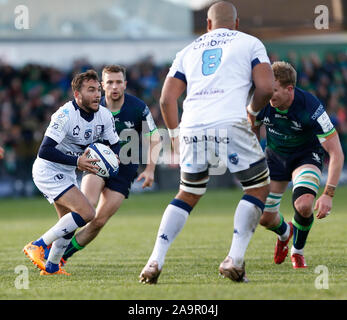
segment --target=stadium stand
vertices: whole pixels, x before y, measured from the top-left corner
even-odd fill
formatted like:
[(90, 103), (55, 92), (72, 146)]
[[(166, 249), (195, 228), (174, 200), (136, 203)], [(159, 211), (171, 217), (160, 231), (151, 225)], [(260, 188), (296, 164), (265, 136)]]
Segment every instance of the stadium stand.
[[(0, 196), (8, 191), (4, 186), (4, 181), (15, 180), (15, 187), (23, 193), (33, 193), (31, 179), (31, 168), (45, 129), (53, 112), (67, 100), (71, 98), (70, 82), (74, 74), (92, 67), (100, 72), (103, 66), (93, 66), (87, 61), (82, 59), (74, 62), (70, 70), (65, 71), (52, 67), (36, 64), (28, 64), (21, 67), (15, 67), (0, 61), (0, 141), (6, 151), (6, 157), (2, 162), (0, 169)], [(315, 53), (300, 56), (291, 50), (286, 59), (291, 62), (298, 71), (298, 86), (315, 94), (326, 106), (327, 110), (339, 132), (345, 155), (347, 154), (347, 52), (328, 52), (322, 58)], [(150, 108), (158, 127), (163, 127), (163, 121), (160, 114), (159, 103), (160, 92), (163, 81), (168, 69), (168, 65), (155, 65), (149, 56), (148, 58), (127, 66), (128, 91), (144, 100)], [(281, 59), (276, 53), (270, 52), (271, 61)]]

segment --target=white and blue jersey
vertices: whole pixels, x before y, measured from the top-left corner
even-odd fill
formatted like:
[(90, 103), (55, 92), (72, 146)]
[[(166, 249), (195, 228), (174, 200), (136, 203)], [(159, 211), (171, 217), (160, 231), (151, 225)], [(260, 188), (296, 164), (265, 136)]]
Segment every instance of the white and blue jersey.
[(52, 115), (50, 123), (47, 129), (37, 157), (33, 165), (33, 179), (39, 190), (43, 193), (50, 203), (54, 202), (67, 191), (74, 186), (78, 186), (75, 173), (77, 165), (78, 156), (82, 155), (86, 147), (92, 143), (101, 140), (107, 141), (113, 147), (117, 146), (119, 138), (115, 130), (114, 120), (110, 111), (102, 107), (96, 112), (87, 113), (78, 106), (75, 100), (65, 103)]
[(202, 35), (178, 53), (167, 76), (180, 79), (187, 84), (187, 94), (183, 104), (183, 114), (179, 128), (206, 128), (225, 123), (231, 123), (247, 119), (246, 105), (248, 104), (249, 94), (252, 84), (252, 69), (259, 63), (270, 63), (265, 47), (260, 40), (243, 32), (223, 28), (219, 28)]

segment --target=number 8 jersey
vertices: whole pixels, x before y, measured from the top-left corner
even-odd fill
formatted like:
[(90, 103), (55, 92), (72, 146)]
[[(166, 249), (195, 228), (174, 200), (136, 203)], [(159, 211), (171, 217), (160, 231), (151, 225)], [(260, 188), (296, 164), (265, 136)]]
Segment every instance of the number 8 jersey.
[(219, 28), (202, 35), (178, 53), (167, 76), (177, 78), (187, 83), (187, 94), (183, 104), (183, 113), (180, 125), (181, 128), (208, 128), (217, 124), (234, 122), (247, 118), (246, 108), (252, 83), (252, 69), (259, 63), (270, 63), (265, 47), (259, 39), (241, 32), (224, 28)]

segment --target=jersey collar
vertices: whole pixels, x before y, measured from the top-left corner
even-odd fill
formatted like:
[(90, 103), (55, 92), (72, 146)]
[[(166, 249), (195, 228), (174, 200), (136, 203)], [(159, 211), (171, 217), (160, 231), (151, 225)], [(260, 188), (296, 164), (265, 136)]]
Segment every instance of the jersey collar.
[(81, 117), (88, 122), (91, 122), (94, 118), (94, 112), (91, 112), (89, 113), (80, 108), (75, 100), (75, 98), (72, 102), (73, 105), (76, 111), (79, 110), (80, 112)]

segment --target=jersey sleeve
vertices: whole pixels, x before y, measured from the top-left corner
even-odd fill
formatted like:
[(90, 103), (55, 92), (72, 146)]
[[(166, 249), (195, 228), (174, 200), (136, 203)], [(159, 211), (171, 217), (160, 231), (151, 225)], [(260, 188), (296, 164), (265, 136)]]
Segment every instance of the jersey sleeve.
[(262, 63), (269, 63), (270, 65), (270, 61), (266, 51), (266, 49), (262, 42), (259, 39), (255, 38), (253, 45), (251, 53), (251, 60), (252, 70), (257, 64)]
[(307, 95), (306, 99), (307, 99), (306, 103), (308, 103), (310, 107), (311, 115), (310, 120), (312, 121), (313, 127), (314, 132), (321, 143), (325, 141), (333, 136), (337, 134), (336, 130), (329, 117), (323, 105), (317, 98), (312, 95)]
[(104, 108), (103, 107), (104, 112), (103, 116), (104, 120), (103, 122), (105, 127), (103, 139), (106, 140), (112, 145), (116, 144), (119, 140), (119, 137), (116, 131), (114, 119), (112, 114), (108, 109)]
[(143, 133), (147, 135), (152, 135), (157, 129), (157, 128), (151, 113), (147, 105), (146, 105), (142, 113), (142, 123), (146, 124), (142, 128)]
[(181, 51), (177, 53), (172, 65), (170, 68), (170, 69), (167, 76), (169, 77), (173, 77), (181, 80), (185, 83), (187, 84), (186, 76), (184, 71), (183, 64), (183, 58), (182, 60), (183, 55), (183, 51)]
[(46, 128), (45, 136), (46, 136), (52, 139), (58, 143), (58, 144), (61, 143), (67, 134), (69, 130), (70, 124), (70, 117), (69, 110), (66, 108), (60, 108), (51, 116), (51, 120), (49, 125), (47, 129)]

